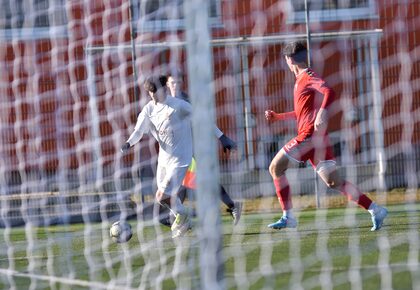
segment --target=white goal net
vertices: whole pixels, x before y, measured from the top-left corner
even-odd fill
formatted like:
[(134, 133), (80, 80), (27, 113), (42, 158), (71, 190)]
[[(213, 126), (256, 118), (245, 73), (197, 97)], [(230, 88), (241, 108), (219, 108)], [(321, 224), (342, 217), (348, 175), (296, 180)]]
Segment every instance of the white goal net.
[[(2, 0), (0, 15), (0, 135), (0, 289), (337, 289), (420, 289), (420, 193), (419, 188), (420, 164), (420, 42), (420, 4), (414, 0), (401, 1), (349, 0), (326, 1), (262, 0), (76, 0)], [(185, 185), (178, 195), (193, 225), (181, 238), (172, 238), (171, 226), (174, 222), (166, 207), (156, 202), (159, 147), (151, 128), (124, 154), (120, 150), (135, 129), (138, 115), (151, 99), (143, 86), (149, 76), (170, 75), (189, 97), (193, 143), (196, 189)], [(328, 107), (328, 133), (338, 172), (347, 185), (333, 189), (326, 186), (309, 162), (291, 165), (281, 176), (288, 180), (287, 190), (293, 201), (293, 216), (279, 200), (284, 191), (270, 173), (273, 159), (287, 142), (297, 135), (298, 127), (295, 120), (266, 121), (266, 110), (282, 113), (296, 110), (294, 95), (298, 84), (283, 55), (284, 46), (297, 40), (307, 47), (311, 67), (335, 92), (335, 99)], [(128, 242), (116, 243), (110, 236), (110, 226), (117, 221), (130, 223), (133, 236)], [(354, 193), (354, 187), (364, 193), (358, 206), (338, 191), (348, 190)], [(283, 214), (288, 217), (288, 224), (279, 225)], [(387, 209), (387, 215), (380, 216), (382, 207)], [(168, 81), (167, 98), (171, 98)]]

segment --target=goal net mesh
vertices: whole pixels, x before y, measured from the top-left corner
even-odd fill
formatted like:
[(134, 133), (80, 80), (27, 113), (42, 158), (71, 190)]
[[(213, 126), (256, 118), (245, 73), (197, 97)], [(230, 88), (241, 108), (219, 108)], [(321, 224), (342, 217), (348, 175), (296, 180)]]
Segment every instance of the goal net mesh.
[[(180, 0), (105, 0), (101, 1), (29, 0), (1, 0), (0, 21), (1, 120), (0, 125), (0, 289), (215, 289), (330, 289), (341, 287), (348, 289), (418, 289), (420, 284), (419, 185), (420, 152), (419, 41), (420, 4), (416, 1), (338, 1), (208, 0), (207, 18), (193, 25), (186, 25), (186, 18), (195, 19)], [(146, 135), (124, 155), (120, 149), (134, 129), (139, 112), (150, 100), (142, 85), (149, 75), (182, 73), (183, 89), (187, 94), (193, 82), (210, 71), (213, 79), (203, 89), (203, 97), (212, 92), (216, 124), (225, 135), (237, 143), (237, 150), (225, 152), (221, 143), (216, 140), (220, 175), (215, 176), (237, 206), (242, 203), (242, 215), (236, 226), (225, 203), (205, 205), (220, 212), (220, 230), (213, 233), (221, 238), (220, 258), (215, 265), (218, 281), (204, 286), (202, 277), (203, 227), (215, 220), (198, 222), (196, 191), (188, 190), (185, 201), (195, 225), (183, 238), (172, 240), (170, 227), (163, 225), (156, 216), (156, 167), (159, 150), (154, 137)], [(335, 90), (337, 97), (329, 110), (329, 133), (340, 175), (355, 185), (375, 202), (389, 210), (381, 231), (371, 232), (371, 215), (323, 183), (308, 163), (286, 170), (292, 195), (297, 228), (277, 230), (266, 227), (283, 215), (268, 168), (273, 157), (297, 132), (295, 121), (267, 122), (264, 113), (268, 109), (278, 112), (292, 112), (295, 78), (281, 53), (284, 44), (295, 40), (308, 41), (311, 66)], [(115, 244), (109, 236), (109, 227), (117, 220), (126, 221), (132, 225), (133, 237), (126, 243)], [(209, 45), (211, 49), (206, 59), (188, 53), (188, 45), (194, 45), (197, 52)], [(207, 134), (196, 129), (193, 134)]]

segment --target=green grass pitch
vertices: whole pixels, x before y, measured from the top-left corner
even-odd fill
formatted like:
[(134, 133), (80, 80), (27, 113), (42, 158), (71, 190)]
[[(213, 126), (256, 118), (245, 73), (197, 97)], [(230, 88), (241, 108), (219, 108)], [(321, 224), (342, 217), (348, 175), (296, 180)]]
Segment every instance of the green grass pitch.
[[(395, 289), (412, 289), (420, 285), (420, 241), (419, 237), (420, 219), (420, 205), (413, 204), (409, 206), (399, 205), (388, 206), (389, 214), (381, 231), (370, 232), (371, 223), (369, 214), (357, 208), (305, 210), (298, 213), (299, 225), (297, 229), (275, 230), (268, 229), (266, 225), (279, 218), (279, 213), (244, 213), (239, 226), (233, 227), (229, 216), (223, 215), (223, 236), (224, 284), (227, 289), (292, 289), (299, 285), (306, 289), (379, 289), (389, 286)], [(150, 222), (143, 225), (132, 219), (133, 238), (126, 244), (113, 244), (108, 237), (108, 224), (102, 223), (86, 225), (78, 224), (43, 227), (24, 227), (0, 230), (0, 289), (173, 289), (177, 287), (185, 289), (199, 289), (199, 240), (194, 229), (175, 243), (170, 237), (170, 229), (163, 226), (153, 226)]]

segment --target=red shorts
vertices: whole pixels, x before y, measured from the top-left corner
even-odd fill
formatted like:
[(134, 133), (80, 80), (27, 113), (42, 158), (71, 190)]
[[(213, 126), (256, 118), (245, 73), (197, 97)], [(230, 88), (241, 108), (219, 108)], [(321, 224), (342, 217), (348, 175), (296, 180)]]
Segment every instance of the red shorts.
[(296, 137), (292, 139), (287, 143), (282, 148), (290, 159), (300, 163), (304, 162), (309, 160), (314, 168), (321, 162), (324, 161), (335, 160), (335, 158), (332, 147), (330, 143), (328, 135), (319, 136), (315, 135), (303, 139)]

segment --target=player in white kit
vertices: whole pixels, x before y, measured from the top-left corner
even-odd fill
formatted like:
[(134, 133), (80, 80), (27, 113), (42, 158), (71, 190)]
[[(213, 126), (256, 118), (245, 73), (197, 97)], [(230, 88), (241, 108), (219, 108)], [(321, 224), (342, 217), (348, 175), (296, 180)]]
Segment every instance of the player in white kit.
[(157, 140), (159, 147), (158, 163), (156, 176), (157, 180), (157, 186), (156, 199), (158, 203), (167, 208), (175, 215), (175, 220), (171, 227), (173, 238), (181, 236), (190, 228), (190, 219), (187, 211), (177, 196), (177, 193), (181, 185), (189, 165), (192, 159), (192, 133), (190, 117), (192, 113), (192, 108), (190, 104), (182, 100), (169, 96), (166, 86), (167, 79), (164, 75), (157, 77), (148, 77), (144, 84), (144, 88), (148, 93), (152, 100), (147, 103), (138, 116), (136, 125), (133, 132), (120, 150), (125, 153), (130, 147), (139, 142), (144, 134), (149, 133)]
[[(174, 70), (169, 74), (167, 75), (168, 81), (167, 86), (172, 97), (178, 98), (190, 103), (189, 95), (182, 90), (183, 82), (183, 75), (180, 70)], [(238, 224), (239, 220), (241, 216), (242, 208), (242, 202), (234, 202), (227, 192), (225, 188), (220, 184), (220, 193), (221, 201), (227, 206), (227, 210), (232, 216), (234, 225)], [(223, 147), (223, 151), (225, 152), (237, 149), (237, 144), (223, 133), (216, 125), (214, 127), (215, 131), (215, 135), (219, 140)], [(191, 172), (191, 170), (187, 171), (187, 176), (184, 180), (183, 186), (178, 194), (178, 196), (183, 203), (186, 195), (186, 190), (187, 188), (195, 190), (195, 182), (187, 182), (189, 181), (187, 177), (190, 177), (190, 174), (194, 174), (194, 180), (195, 178), (195, 172)], [(167, 220), (165, 224), (171, 224)]]

